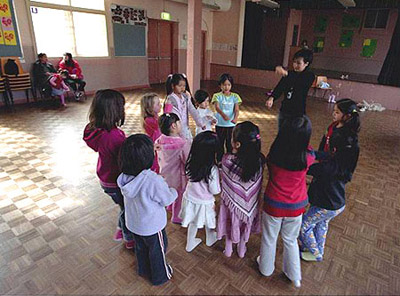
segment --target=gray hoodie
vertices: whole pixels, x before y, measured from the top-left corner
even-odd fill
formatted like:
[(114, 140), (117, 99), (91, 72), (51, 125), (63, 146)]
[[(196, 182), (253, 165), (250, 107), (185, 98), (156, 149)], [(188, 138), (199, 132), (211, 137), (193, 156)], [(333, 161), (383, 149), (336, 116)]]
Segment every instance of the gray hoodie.
[(121, 173), (117, 180), (118, 185), (124, 197), (125, 209), (125, 219), (127, 228), (135, 234), (143, 236), (153, 235), (165, 228), (167, 221), (167, 217), (165, 207), (171, 204), (177, 197), (177, 193), (175, 189), (169, 187), (163, 178), (149, 169), (142, 171), (137, 177)]

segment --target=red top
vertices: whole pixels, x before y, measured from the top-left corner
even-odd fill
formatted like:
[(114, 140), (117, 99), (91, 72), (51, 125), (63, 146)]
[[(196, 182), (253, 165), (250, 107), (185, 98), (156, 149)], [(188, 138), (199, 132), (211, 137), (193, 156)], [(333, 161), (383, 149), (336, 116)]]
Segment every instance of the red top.
[(109, 131), (99, 128), (91, 129), (87, 126), (85, 127), (83, 139), (90, 148), (99, 153), (99, 156), (97, 166), (97, 174), (103, 187), (116, 188), (117, 186), (116, 180), (121, 172), (118, 163), (119, 153), (122, 145), (126, 137), (123, 131), (116, 127)]
[(58, 65), (60, 71), (61, 70), (67, 70), (69, 73), (69, 75), (74, 74), (80, 79), (83, 79), (82, 71), (77, 61), (73, 60), (73, 64), (75, 64), (71, 67), (66, 65), (65, 61), (63, 60), (61, 60)]
[(280, 217), (297, 217), (305, 212), (305, 207), (308, 203), (308, 198), (306, 182), (306, 174), (309, 167), (315, 162), (315, 158), (310, 146), (307, 158), (307, 168), (301, 171), (291, 171), (279, 167), (271, 163), (268, 163), (269, 173), (269, 180), (264, 196), (264, 211), (271, 216)]
[[(158, 122), (158, 118), (157, 116), (155, 117), (146, 117), (144, 120), (144, 128), (146, 133), (152, 140), (154, 142), (161, 136), (161, 132), (159, 128)], [(154, 172), (159, 173), (160, 169), (158, 162), (157, 152), (154, 159), (153, 165), (151, 168)]]
[(61, 75), (57, 74), (53, 74), (52, 77), (53, 78), (54, 78), (56, 79), (52, 82), (56, 84), (51, 86), (55, 87), (53, 88), (60, 89), (64, 87), (62, 85), (63, 81), (63, 77), (62, 79)]

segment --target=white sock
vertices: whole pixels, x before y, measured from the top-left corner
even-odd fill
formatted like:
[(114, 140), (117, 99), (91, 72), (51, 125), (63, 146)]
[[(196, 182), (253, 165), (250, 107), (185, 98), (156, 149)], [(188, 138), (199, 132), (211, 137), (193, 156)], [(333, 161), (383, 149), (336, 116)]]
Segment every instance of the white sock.
[(206, 244), (207, 246), (211, 246), (216, 243), (217, 239), (217, 234), (215, 230), (206, 227), (205, 229), (206, 231)]
[(201, 239), (197, 238), (196, 237), (197, 231), (197, 227), (195, 226), (191, 223), (192, 224), (189, 224), (187, 232), (187, 238), (186, 251), (189, 252), (193, 251), (202, 241)]

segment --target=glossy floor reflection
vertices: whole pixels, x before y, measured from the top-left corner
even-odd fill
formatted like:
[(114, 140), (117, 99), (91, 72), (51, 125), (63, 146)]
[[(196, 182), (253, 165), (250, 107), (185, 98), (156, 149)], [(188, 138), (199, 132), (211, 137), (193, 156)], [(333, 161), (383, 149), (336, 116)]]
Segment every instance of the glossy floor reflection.
[[(70, 102), (67, 108), (60, 109), (48, 104), (17, 108), (16, 114), (0, 109), (0, 294), (33, 295), (71, 294), (75, 295), (136, 294), (237, 294), (303, 294), (346, 294), (379, 295), (400, 294), (400, 112), (362, 113), (362, 131), (360, 135), (361, 156), (353, 181), (347, 189), (348, 197), (346, 211), (331, 223), (327, 241), (325, 261), (318, 263), (302, 263), (303, 280), (301, 289), (294, 289), (281, 273), (282, 247), (279, 243), (275, 273), (269, 278), (262, 277), (257, 270), (255, 259), (259, 252), (260, 236), (251, 236), (245, 259), (239, 259), (236, 254), (227, 259), (222, 253), (223, 241), (210, 248), (202, 245), (190, 254), (185, 252), (186, 230), (170, 223), (167, 228), (169, 239), (168, 258), (174, 269), (173, 280), (164, 286), (152, 287), (135, 273), (136, 260), (133, 253), (124, 249), (123, 245), (112, 241), (118, 209), (101, 190), (95, 172), (97, 157), (82, 141), (82, 132), (87, 120), (87, 113), (91, 100), (82, 103)], [(264, 90), (239, 86), (234, 90), (240, 93), (244, 101), (239, 119), (252, 121), (260, 126), (264, 153), (266, 153), (277, 131), (277, 105), (271, 113), (266, 111), (264, 105)], [(331, 118), (332, 105), (311, 98), (307, 108), (313, 124), (312, 144), (316, 147)], [(127, 135), (141, 131), (139, 99), (144, 90), (125, 93), (127, 98), (127, 120), (123, 128)], [(204, 85), (211, 93), (217, 90), (213, 82)], [(162, 86), (152, 89), (164, 96)], [(198, 235), (205, 236), (201, 230)]]

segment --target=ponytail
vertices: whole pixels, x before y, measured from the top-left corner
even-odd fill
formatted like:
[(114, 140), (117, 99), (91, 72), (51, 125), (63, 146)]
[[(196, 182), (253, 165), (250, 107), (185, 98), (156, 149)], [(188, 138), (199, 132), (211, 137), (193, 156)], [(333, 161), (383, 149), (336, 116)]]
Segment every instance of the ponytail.
[(168, 75), (166, 82), (166, 90), (167, 96), (171, 94), (173, 91), (173, 85), (178, 85), (181, 80), (184, 80), (186, 84), (186, 88), (185, 90), (191, 94), (190, 89), (188, 81), (186, 75), (182, 73), (183, 74), (175, 73), (177, 74), (172, 74)]
[(337, 107), (343, 114), (345, 117), (347, 114), (348, 118), (344, 121), (344, 127), (347, 131), (349, 136), (357, 136), (360, 130), (360, 117), (358, 111), (357, 105), (353, 100), (349, 99), (345, 98), (347, 99), (342, 99), (338, 101), (337, 101), (336, 105)]
[(179, 121), (179, 117), (174, 113), (169, 113), (161, 115), (158, 122), (161, 133), (167, 136), (171, 135), (170, 134), (170, 129), (173, 123), (177, 123), (175, 122)]
[(238, 124), (234, 129), (233, 134), (233, 142), (239, 142), (240, 146), (236, 154), (236, 159), (235, 157), (233, 171), (240, 176), (240, 178), (243, 182), (247, 182), (255, 179), (258, 175), (263, 166), (264, 162), (264, 157), (261, 152), (261, 138), (259, 132), (259, 128), (254, 124), (249, 121), (247, 121)]

